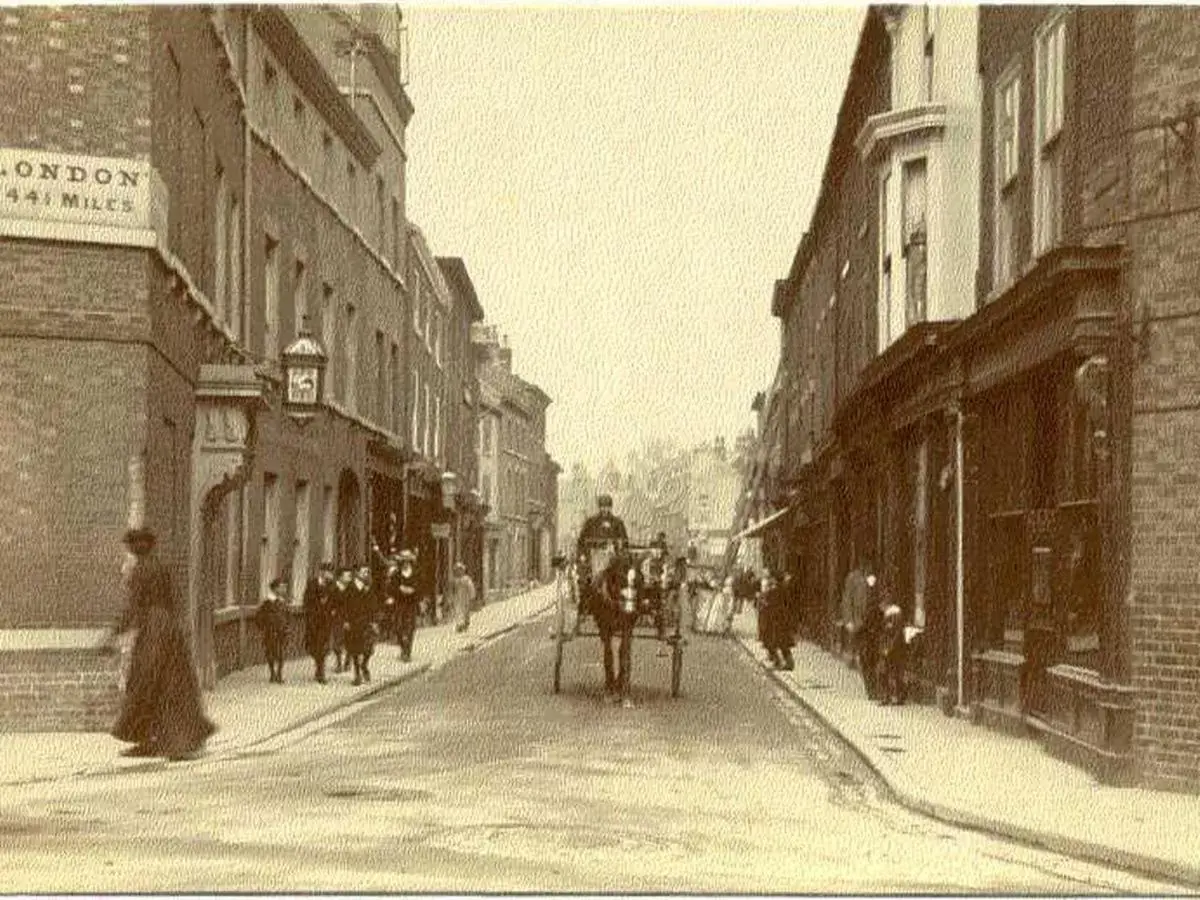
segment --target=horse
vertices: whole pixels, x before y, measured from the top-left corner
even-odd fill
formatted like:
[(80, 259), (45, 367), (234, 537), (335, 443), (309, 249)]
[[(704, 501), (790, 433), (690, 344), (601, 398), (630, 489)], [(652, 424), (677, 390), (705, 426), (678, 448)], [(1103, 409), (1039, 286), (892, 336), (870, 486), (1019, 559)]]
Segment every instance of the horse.
[[(643, 588), (643, 576), (626, 550), (612, 555), (605, 566), (591, 576), (589, 581), (588, 600), (589, 611), (596, 623), (602, 645), (605, 674), (605, 691), (614, 701), (630, 706), (629, 698), (633, 628), (637, 615), (637, 600)], [(615, 636), (619, 641), (615, 671), (612, 642)]]

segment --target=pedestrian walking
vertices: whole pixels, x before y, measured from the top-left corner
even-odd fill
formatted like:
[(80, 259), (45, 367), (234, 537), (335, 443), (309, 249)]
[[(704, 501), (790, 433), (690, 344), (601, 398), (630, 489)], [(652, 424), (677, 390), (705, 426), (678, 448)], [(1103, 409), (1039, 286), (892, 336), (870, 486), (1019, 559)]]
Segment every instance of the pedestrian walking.
[(399, 644), (399, 611), (397, 599), (398, 593), (398, 579), (399, 565), (397, 556), (393, 554), (387, 558), (380, 575), (379, 589), (380, 601), (380, 640), (392, 640)]
[(124, 542), (135, 558), (127, 576), (127, 598), (125, 609), (101, 646), (107, 651), (115, 650), (117, 637), (132, 628), (137, 630), (131, 655), (129, 671), (119, 716), (111, 732), (116, 739), (133, 744), (121, 753), (127, 756), (163, 756), (172, 760), (189, 759), (200, 751), (207, 738), (217, 729), (203, 711), (199, 685), (191, 659), (188, 640), (168, 571), (154, 556), (155, 535), (147, 528), (136, 528), (125, 533)]
[(453, 576), (450, 588), (452, 607), (455, 617), (455, 632), (465, 632), (469, 627), (471, 610), (476, 594), (476, 588), (464, 564), (460, 562), (456, 562), (453, 567)]
[(337, 605), (334, 595), (334, 568), (331, 562), (322, 562), (316, 576), (307, 581), (303, 598), (305, 634), (305, 649), (314, 661), (314, 680), (322, 684), (327, 683), (325, 668), (335, 625), (339, 626)]
[(354, 570), (348, 567), (343, 567), (337, 570), (335, 580), (331, 590), (334, 605), (332, 620), (330, 646), (335, 658), (335, 674), (341, 674), (349, 668), (349, 658), (345, 641), (348, 628), (347, 611), (350, 587), (354, 579)]
[(792, 652), (793, 640), (793, 629), (790, 622), (789, 607), (785, 591), (773, 573), (769, 572), (762, 579), (759, 604), (759, 612), (761, 641), (775, 667), (782, 670), (794, 670), (794, 660)]
[(376, 620), (378, 609), (375, 600), (375, 593), (370, 583), (370, 565), (365, 563), (356, 570), (354, 578), (346, 592), (346, 630), (345, 647), (353, 666), (354, 677), (352, 682), (355, 686), (372, 681), (368, 663), (372, 655), (377, 627)]
[(398, 556), (399, 568), (395, 579), (396, 585), (398, 632), (402, 661), (407, 662), (411, 660), (418, 611), (420, 603), (414, 566), (415, 558), (410, 550), (402, 550)]
[(270, 582), (267, 593), (256, 612), (255, 621), (260, 630), (271, 683), (283, 684), (283, 668), (288, 632), (289, 617), (287, 591), (287, 582), (282, 578), (275, 578)]

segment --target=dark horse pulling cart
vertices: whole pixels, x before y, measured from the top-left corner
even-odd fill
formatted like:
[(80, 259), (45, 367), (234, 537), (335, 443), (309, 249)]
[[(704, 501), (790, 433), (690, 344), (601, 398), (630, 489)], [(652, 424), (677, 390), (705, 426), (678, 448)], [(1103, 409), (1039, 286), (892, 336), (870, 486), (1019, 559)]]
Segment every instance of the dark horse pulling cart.
[[(646, 546), (616, 547), (607, 543), (583, 549), (571, 572), (564, 559), (559, 558), (554, 635), (556, 644), (554, 691), (560, 692), (564, 646), (575, 638), (598, 636), (602, 642), (607, 693), (616, 701), (628, 705), (632, 659), (632, 645), (635, 638), (652, 639), (669, 647), (671, 659), (671, 697), (679, 696), (684, 641), (681, 635), (680, 591), (687, 588), (661, 550)], [(613, 649), (614, 638), (618, 644), (615, 667)], [(579, 617), (572, 627), (569, 620), (573, 612)], [(586, 618), (590, 619), (596, 630), (586, 628)]]

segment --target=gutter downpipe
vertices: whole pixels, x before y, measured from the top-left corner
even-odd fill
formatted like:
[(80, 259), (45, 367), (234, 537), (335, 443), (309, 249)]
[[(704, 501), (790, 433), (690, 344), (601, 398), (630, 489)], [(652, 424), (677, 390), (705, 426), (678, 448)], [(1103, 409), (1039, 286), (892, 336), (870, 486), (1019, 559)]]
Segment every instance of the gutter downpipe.
[(965, 603), (964, 592), (964, 528), (963, 517), (964, 505), (963, 492), (964, 488), (963, 465), (964, 456), (963, 441), (963, 427), (964, 417), (961, 406), (955, 406), (955, 503), (956, 507), (955, 522), (955, 579), (957, 666), (957, 708), (960, 712), (965, 709), (965, 635), (964, 612)]

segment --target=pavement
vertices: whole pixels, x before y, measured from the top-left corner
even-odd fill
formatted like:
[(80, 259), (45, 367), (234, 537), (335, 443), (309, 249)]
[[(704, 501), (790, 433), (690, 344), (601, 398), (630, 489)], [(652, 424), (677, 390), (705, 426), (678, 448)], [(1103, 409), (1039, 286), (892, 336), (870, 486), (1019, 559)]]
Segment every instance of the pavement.
[(912, 810), (952, 824), (996, 834), (1074, 857), (1114, 866), (1193, 888), (1200, 887), (1200, 795), (1103, 785), (1080, 768), (1049, 756), (1038, 741), (1007, 735), (947, 714), (930, 705), (883, 706), (867, 700), (859, 673), (833, 654), (805, 641), (796, 649), (794, 671), (773, 670), (757, 638), (755, 614), (748, 610), (733, 620), (733, 635), (744, 650), (761, 663), (788, 692), (850, 745), (887, 785), (897, 802)]
[[(312, 662), (307, 656), (286, 660), (283, 685), (269, 683), (265, 663), (229, 674), (203, 695), (206, 712), (219, 728), (207, 743), (202, 760), (248, 754), (267, 749), (276, 742), (346, 711), (377, 693), (436, 668), (536, 618), (554, 606), (554, 585), (543, 585), (492, 603), (472, 613), (469, 630), (457, 634), (452, 624), (421, 627), (416, 633), (411, 662), (402, 662), (397, 644), (380, 641), (370, 663), (372, 682), (353, 687), (351, 673), (333, 674), (331, 657), (327, 665), (327, 684), (314, 682)], [(75, 777), (189, 764), (119, 756), (125, 745), (103, 732), (0, 733), (0, 786), (24, 785)]]

